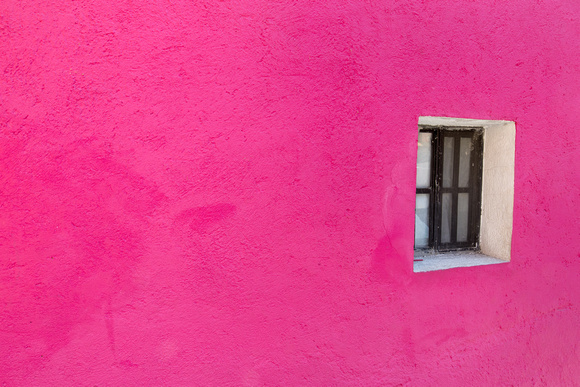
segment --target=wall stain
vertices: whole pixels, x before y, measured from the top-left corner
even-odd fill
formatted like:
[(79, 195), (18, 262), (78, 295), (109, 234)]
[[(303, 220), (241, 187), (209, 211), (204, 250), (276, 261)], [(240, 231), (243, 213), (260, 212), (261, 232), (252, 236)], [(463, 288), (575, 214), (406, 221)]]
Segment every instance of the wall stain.
[(178, 222), (188, 225), (191, 230), (197, 233), (204, 233), (213, 225), (233, 215), (236, 211), (236, 207), (229, 203), (218, 203), (213, 205), (198, 207), (193, 207), (183, 211), (177, 216)]

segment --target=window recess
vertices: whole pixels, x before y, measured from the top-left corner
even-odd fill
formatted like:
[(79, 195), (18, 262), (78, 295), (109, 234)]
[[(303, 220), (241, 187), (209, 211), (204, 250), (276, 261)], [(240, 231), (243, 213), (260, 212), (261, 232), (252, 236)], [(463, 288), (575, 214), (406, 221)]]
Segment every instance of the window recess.
[(511, 243), (513, 224), (514, 178), (515, 160), (515, 123), (511, 121), (467, 119), (459, 118), (421, 116), (419, 122), (417, 165), (415, 227), (414, 246), (415, 250), (414, 271), (421, 272), (507, 262), (511, 260)]

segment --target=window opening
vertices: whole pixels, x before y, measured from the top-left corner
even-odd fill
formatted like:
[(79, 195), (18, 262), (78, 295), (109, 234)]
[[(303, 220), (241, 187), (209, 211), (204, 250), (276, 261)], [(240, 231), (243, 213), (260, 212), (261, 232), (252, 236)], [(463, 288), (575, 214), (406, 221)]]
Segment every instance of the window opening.
[(458, 127), (434, 127), (424, 126), (420, 128), (418, 146), (416, 192), (415, 241), (415, 250), (450, 251), (454, 250), (475, 249), (479, 248), (479, 230), (481, 207), (481, 186), (483, 143), (482, 128)]

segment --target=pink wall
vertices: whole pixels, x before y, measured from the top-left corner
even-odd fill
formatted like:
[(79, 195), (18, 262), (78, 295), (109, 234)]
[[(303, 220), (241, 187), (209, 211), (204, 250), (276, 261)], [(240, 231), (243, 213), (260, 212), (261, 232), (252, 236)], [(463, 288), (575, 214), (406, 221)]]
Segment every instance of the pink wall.
[[(0, 9), (0, 381), (9, 386), (198, 385), (202, 386), (383, 385), (573, 385), (580, 380), (580, 255), (579, 241), (580, 3), (572, 0), (448, 1), (243, 1), (76, 1), (2, 0)], [(517, 126), (514, 232), (511, 263), (418, 274), (412, 272), (413, 219), (417, 120), (420, 115), (514, 120)]]

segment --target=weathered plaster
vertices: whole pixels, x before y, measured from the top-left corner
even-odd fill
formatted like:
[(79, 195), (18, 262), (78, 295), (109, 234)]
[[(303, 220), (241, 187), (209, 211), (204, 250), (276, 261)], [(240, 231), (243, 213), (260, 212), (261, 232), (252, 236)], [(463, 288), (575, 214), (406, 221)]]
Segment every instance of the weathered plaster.
[(509, 262), (511, 255), (511, 247), (513, 216), (515, 143), (516, 134), (515, 123), (511, 122), (504, 123), (493, 123), (484, 127), (484, 147), (482, 179), (482, 206), (480, 236), (480, 246), (483, 254)]
[(442, 270), (465, 267), (479, 266), (502, 263), (506, 263), (505, 261), (482, 254), (480, 252), (468, 251), (458, 251), (456, 252), (433, 253), (422, 255), (415, 255), (414, 272), (424, 272)]

